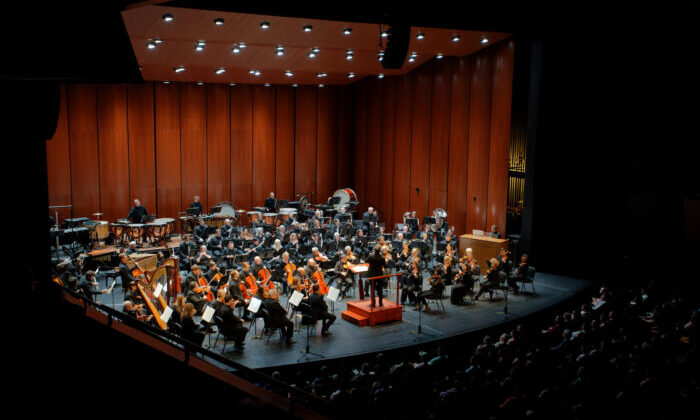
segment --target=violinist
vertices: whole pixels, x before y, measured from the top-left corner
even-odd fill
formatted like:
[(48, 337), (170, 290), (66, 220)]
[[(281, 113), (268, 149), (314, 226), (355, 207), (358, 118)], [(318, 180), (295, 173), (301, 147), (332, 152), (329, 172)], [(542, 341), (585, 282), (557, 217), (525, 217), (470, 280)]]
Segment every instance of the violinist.
[(443, 263), (439, 266), (441, 279), (444, 284), (449, 286), (452, 282), (454, 276), (453, 269), (452, 258), (451, 254), (446, 253), (443, 258)]
[(234, 308), (241, 302), (233, 298), (231, 294), (227, 293), (220, 289), (217, 294), (217, 302), (213, 305), (216, 311), (216, 315), (221, 319), (221, 334), (225, 337), (232, 337), (235, 344), (235, 351), (239, 352), (243, 350), (244, 346), (244, 340), (247, 333), (248, 329), (244, 327), (241, 319), (234, 314)]
[(136, 305), (131, 300), (126, 300), (123, 304), (123, 309), (125, 313), (143, 322), (152, 322), (153, 318), (153, 314), (147, 314), (144, 309), (142, 304)]
[(508, 279), (509, 285), (513, 290), (518, 290), (517, 283), (518, 282), (528, 281), (527, 280), (529, 269), (529, 264), (528, 260), (529, 258), (527, 254), (523, 254), (521, 257), (521, 261), (517, 268), (515, 268), (512, 276)]
[(247, 306), (252, 296), (246, 287), (244, 279), (241, 275), (237, 270), (232, 270), (229, 275), (229, 289), (230, 293), (235, 300), (239, 301), (239, 305), (242, 305), (244, 309), (243, 320), (247, 321), (251, 318), (248, 309), (247, 311)]
[(206, 291), (204, 287), (200, 286), (198, 283), (194, 281), (190, 283), (189, 282), (188, 291), (186, 295), (186, 300), (187, 304), (192, 304), (197, 313), (202, 313), (206, 301), (203, 295)]
[(346, 246), (344, 249), (345, 256), (346, 256), (348, 261), (352, 264), (354, 264), (358, 262), (358, 258), (354, 255), (350, 246)]
[(279, 297), (276, 291), (269, 291), (267, 294), (262, 303), (262, 307), (267, 311), (268, 320), (268, 326), (271, 328), (281, 328), (285, 338), (285, 342), (288, 346), (296, 342), (293, 339), (294, 323), (286, 317), (287, 313), (286, 309), (280, 305), (278, 301)]
[(510, 257), (510, 251), (506, 248), (501, 248), (498, 256), (497, 257), (499, 264), (500, 270), (506, 273), (506, 275), (510, 275), (513, 269), (513, 263)]
[(299, 267), (296, 272), (293, 278), (292, 283), (292, 288), (297, 291), (307, 296), (309, 283), (308, 278), (306, 271), (303, 267)]
[(471, 248), (466, 248), (464, 258), (465, 256), (465, 263), (467, 264), (471, 267), (471, 271), (475, 269), (478, 263), (476, 259), (473, 256), (473, 252)]
[(472, 288), (472, 284), (473, 284), (471, 267), (465, 262), (458, 262), (459, 271), (454, 275), (454, 284), (451, 291), (450, 298), (451, 302), (456, 305), (460, 305), (464, 303), (464, 297)]
[(499, 276), (498, 278), (499, 264), (497, 258), (492, 258), (490, 261), (491, 264), (485, 276), (484, 274), (485, 283), (481, 284), (480, 290), (474, 299), (477, 300), (480, 296), (486, 292), (490, 293), (489, 294), (489, 299), (492, 299), (493, 295), (493, 291), (498, 288), (499, 284)]
[(422, 262), (420, 254), (420, 249), (416, 247), (411, 250), (411, 254), (407, 260), (405, 264), (407, 271), (411, 271), (415, 267), (418, 269), (419, 273), (422, 271)]
[(294, 274), (297, 268), (295, 264), (290, 261), (289, 254), (287, 251), (282, 254), (282, 262), (285, 274), (286, 281), (282, 281), (285, 293), (289, 294), (289, 289), (292, 285), (293, 277), (294, 279)]
[(198, 283), (198, 279), (201, 275), (201, 269), (199, 265), (195, 264), (191, 266), (190, 271), (182, 282), (181, 287), (182, 291), (186, 296), (189, 291), (189, 287), (192, 282)]
[(427, 302), (428, 299), (438, 299), (442, 297), (442, 293), (445, 288), (444, 284), (442, 282), (442, 277), (439, 271), (439, 266), (434, 269), (433, 275), (429, 278), (430, 290), (420, 291), (417, 297), (419, 302), (416, 309), (420, 310), (422, 307), (422, 305), (425, 305), (425, 310), (430, 312), (430, 308)]
[(322, 262), (329, 261), (329, 258), (325, 255), (321, 253), (317, 247), (313, 247), (312, 249), (313, 259), (314, 259), (318, 262)]
[(317, 263), (315, 259), (311, 258), (307, 260), (307, 264), (304, 268), (305, 274), (310, 277), (313, 277), (313, 275), (317, 270)]
[(411, 255), (411, 252), (409, 248), (409, 241), (405, 240), (403, 241), (402, 242), (402, 248), (399, 254), (398, 259), (399, 263), (404, 265)]
[(220, 286), (225, 286), (221, 282), (223, 275), (220, 270), (216, 265), (216, 263), (213, 259), (209, 263), (209, 268), (205, 276), (208, 281), (210, 286), (214, 289)]
[(341, 292), (341, 298), (344, 299), (348, 291), (354, 284), (352, 277), (352, 275), (349, 270), (351, 264), (348, 262), (347, 255), (341, 255), (340, 259), (336, 263), (334, 270), (337, 276), (337, 287)]

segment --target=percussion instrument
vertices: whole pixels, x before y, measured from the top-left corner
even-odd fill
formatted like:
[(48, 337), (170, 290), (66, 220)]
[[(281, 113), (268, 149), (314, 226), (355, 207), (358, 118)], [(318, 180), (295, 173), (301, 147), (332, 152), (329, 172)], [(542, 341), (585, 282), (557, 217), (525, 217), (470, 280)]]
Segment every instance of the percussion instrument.
[(106, 239), (109, 235), (109, 225), (107, 221), (96, 221), (96, 226), (95, 224), (91, 230), (90, 228), (90, 236), (91, 240), (96, 241), (101, 241)]
[(295, 208), (298, 212), (299, 213), (301, 213), (309, 207), (309, 200), (306, 196), (302, 195), (298, 201), (296, 201), (288, 202), (288, 206)]
[(283, 208), (280, 208), (279, 213), (279, 217), (280, 223), (284, 223), (288, 219), (291, 217), (295, 216), (297, 214), (297, 210), (294, 208), (287, 207)]
[(333, 193), (333, 197), (339, 197), (340, 201), (336, 207), (347, 207), (350, 202), (354, 202), (358, 201), (356, 193), (351, 189), (347, 188), (337, 190)]
[(146, 225), (138, 223), (134, 223), (126, 225), (126, 232), (129, 239), (134, 241), (141, 242), (143, 236), (146, 229)]
[(85, 217), (80, 217), (78, 218), (70, 218), (64, 219), (64, 220), (63, 224), (64, 228), (68, 228), (79, 227), (83, 225), (87, 222), (89, 221), (89, 219)]
[(435, 223), (431, 225), (431, 230), (434, 232), (438, 230), (443, 226), (446, 221), (447, 217), (447, 213), (444, 209), (438, 208), (433, 211), (433, 218), (434, 216), (436, 222)]
[(278, 215), (277, 213), (263, 213), (262, 215), (264, 223), (269, 226), (276, 225), (277, 225)]
[(126, 234), (126, 229), (127, 223), (125, 223), (121, 220), (126, 220), (124, 219), (118, 220), (114, 223), (110, 224), (109, 227), (113, 242), (117, 243), (118, 242), (124, 242), (124, 237)]
[(260, 220), (261, 214), (261, 212), (257, 211), (248, 211), (247, 214), (249, 224), (253, 224), (259, 220)]
[(94, 214), (92, 215), (97, 217), (97, 221), (100, 221), (100, 217), (104, 215), (104, 213), (98, 212), (96, 213), (92, 213)]
[(212, 216), (217, 219), (224, 219), (229, 218), (232, 222), (237, 216), (238, 218), (238, 213), (230, 202), (220, 202), (216, 206), (212, 207), (218, 211), (212, 213)]
[(146, 224), (147, 232), (147, 236), (149, 236), (151, 240), (166, 240), (173, 231), (174, 225), (175, 220), (171, 218), (157, 218), (153, 222)]

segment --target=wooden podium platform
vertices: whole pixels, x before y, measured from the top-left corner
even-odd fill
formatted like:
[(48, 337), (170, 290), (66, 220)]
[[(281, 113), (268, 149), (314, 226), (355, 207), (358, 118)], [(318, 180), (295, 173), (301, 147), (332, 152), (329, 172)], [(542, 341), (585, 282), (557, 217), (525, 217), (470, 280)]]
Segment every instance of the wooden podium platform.
[[(383, 323), (398, 321), (402, 321), (402, 306), (383, 298), (383, 307), (376, 306), (372, 308), (370, 299), (365, 299), (347, 303), (347, 310), (341, 313), (342, 319), (346, 320), (359, 326), (372, 326)], [(374, 302), (378, 304), (379, 301)]]

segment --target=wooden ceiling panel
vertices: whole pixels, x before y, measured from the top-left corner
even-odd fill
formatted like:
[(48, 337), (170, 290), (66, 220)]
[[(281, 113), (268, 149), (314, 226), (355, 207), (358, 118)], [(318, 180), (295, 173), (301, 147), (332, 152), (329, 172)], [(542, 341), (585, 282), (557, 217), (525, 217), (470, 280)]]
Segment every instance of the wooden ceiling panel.
[[(404, 74), (432, 59), (439, 53), (445, 56), (466, 56), (509, 36), (509, 34), (432, 28), (412, 27), (407, 58), (414, 51), (417, 55), (414, 63), (405, 62), (400, 70), (383, 69), (376, 56), (380, 48), (380, 25), (211, 11), (149, 5), (123, 11), (122, 15), (145, 80), (218, 83), (291, 84), (347, 84), (368, 76)], [(232, 53), (232, 46), (243, 41), (247, 46), (237, 54)], [(163, 40), (155, 49), (147, 49), (147, 43), (154, 39)], [(195, 46), (199, 40), (207, 42), (202, 52), (196, 52)], [(278, 45), (285, 46), (284, 56), (277, 56), (274, 51)], [(321, 49), (315, 58), (308, 58), (312, 46)], [(353, 60), (345, 60), (347, 49), (354, 51)], [(172, 22), (164, 22), (162, 18), (166, 14), (174, 15)], [(180, 74), (173, 71), (176, 66), (185, 66), (186, 70)], [(217, 17), (225, 20), (221, 27), (213, 24)], [(350, 36), (343, 35), (343, 28), (353, 28)], [(263, 22), (270, 22), (270, 28), (264, 30), (259, 26)], [(251, 69), (261, 71), (261, 76), (249, 75)], [(215, 74), (215, 70), (222, 67), (227, 71), (220, 75)], [(302, 28), (307, 25), (312, 25), (312, 32), (304, 32)], [(426, 37), (420, 41), (415, 36), (421, 31)], [(462, 37), (458, 43), (451, 40), (454, 34)], [(293, 77), (284, 76), (287, 69), (294, 73)], [(485, 36), (490, 40), (485, 45), (480, 40)], [(355, 78), (347, 78), (349, 72), (355, 73)], [(319, 78), (318, 73), (327, 73), (327, 77)]]

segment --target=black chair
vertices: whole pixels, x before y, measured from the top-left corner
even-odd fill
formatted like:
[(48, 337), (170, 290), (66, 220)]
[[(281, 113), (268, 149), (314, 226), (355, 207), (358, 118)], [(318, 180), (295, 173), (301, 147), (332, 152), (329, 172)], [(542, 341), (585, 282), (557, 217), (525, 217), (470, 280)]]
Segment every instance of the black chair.
[(217, 326), (217, 330), (218, 330), (216, 338), (214, 344), (215, 347), (218, 342), (219, 336), (223, 335), (224, 341), (224, 345), (222, 349), (222, 355), (225, 351), (227, 341), (234, 341), (234, 337), (230, 336), (225, 335), (227, 334), (222, 334), (223, 319), (217, 315), (214, 316), (215, 323)]
[(531, 284), (533, 297), (534, 296), (536, 295), (535, 289), (534, 282), (536, 271), (535, 267), (529, 266), (528, 268), (528, 272), (525, 279), (520, 278), (521, 286), (521, 291), (524, 291), (524, 287), (527, 283)]
[(280, 326), (272, 326), (270, 321), (269, 314), (266, 309), (260, 309), (260, 312), (262, 312), (262, 317), (264, 321), (264, 326), (260, 336), (267, 336), (266, 344), (269, 343), (271, 337), (277, 330), (280, 336), (280, 339), (283, 339), (284, 337), (282, 329)]

